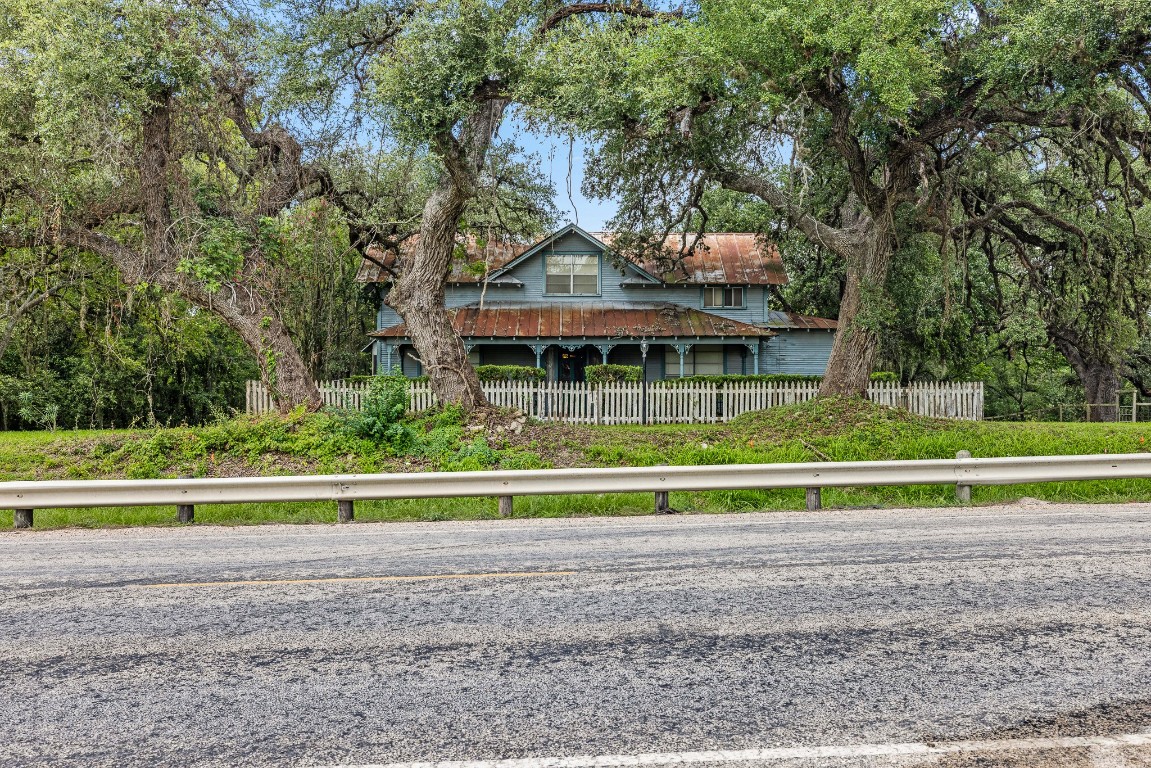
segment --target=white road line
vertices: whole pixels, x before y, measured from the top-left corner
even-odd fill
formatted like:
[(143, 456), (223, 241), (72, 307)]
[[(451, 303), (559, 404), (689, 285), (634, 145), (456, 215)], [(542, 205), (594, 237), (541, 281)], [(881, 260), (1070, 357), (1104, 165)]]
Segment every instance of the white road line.
[(1093, 768), (1130, 768), (1131, 764), (1126, 759), (1117, 749), (1109, 747), (1093, 747), (1088, 750), (1087, 757), (1089, 765)]
[(1079, 737), (1037, 738), (925, 743), (902, 743), (765, 748), (759, 749), (587, 756), (553, 757), (489, 760), (330, 765), (323, 768), (627, 768), (633, 766), (651, 766), (795, 759), (935, 755), (971, 752), (999, 752), (1015, 750), (1042, 750), (1080, 748), (1108, 749), (1151, 745), (1151, 733)]

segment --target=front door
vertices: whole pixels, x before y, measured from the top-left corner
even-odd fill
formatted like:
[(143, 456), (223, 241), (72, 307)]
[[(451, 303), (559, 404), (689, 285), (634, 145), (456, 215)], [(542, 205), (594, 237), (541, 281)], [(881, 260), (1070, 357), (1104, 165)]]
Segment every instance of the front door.
[(557, 380), (562, 381), (581, 382), (585, 380), (585, 368), (588, 362), (588, 355), (587, 348), (583, 347), (573, 351), (560, 347), (559, 352), (559, 363), (557, 371)]

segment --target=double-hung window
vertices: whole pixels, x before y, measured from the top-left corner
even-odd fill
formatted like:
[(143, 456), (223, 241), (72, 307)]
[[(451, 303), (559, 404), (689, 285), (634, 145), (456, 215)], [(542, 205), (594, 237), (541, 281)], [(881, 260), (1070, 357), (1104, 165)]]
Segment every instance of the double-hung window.
[(718, 286), (716, 287), (705, 287), (703, 293), (703, 308), (744, 308), (744, 288), (740, 286)]
[(585, 295), (599, 295), (599, 269), (598, 256), (594, 254), (552, 254), (545, 257), (546, 270), (545, 293), (550, 294)]

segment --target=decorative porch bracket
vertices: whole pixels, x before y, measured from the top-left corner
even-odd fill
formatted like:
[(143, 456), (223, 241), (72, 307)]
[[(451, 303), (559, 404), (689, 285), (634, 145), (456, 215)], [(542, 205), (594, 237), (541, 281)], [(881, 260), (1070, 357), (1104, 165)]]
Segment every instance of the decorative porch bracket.
[(542, 355), (548, 345), (542, 344), (528, 344), (529, 348), (535, 353), (535, 368), (542, 368)]
[(685, 354), (692, 349), (693, 344), (676, 344), (674, 346), (678, 353), (679, 357), (679, 377), (682, 378), (685, 376), (684, 365), (685, 367)]
[(601, 355), (601, 364), (607, 364), (610, 351), (616, 344), (595, 344)]
[(758, 340), (754, 343), (745, 343), (745, 346), (751, 351), (753, 358), (753, 369), (752, 374), (760, 374), (759, 361), (760, 343)]

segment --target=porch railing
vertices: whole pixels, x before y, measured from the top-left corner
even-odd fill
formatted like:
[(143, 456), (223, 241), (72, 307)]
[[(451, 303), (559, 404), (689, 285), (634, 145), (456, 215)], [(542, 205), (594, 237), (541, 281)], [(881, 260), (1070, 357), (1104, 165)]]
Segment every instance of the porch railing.
[[(485, 382), (483, 388), (492, 405), (519, 409), (534, 419), (568, 423), (607, 424), (714, 423), (727, 421), (743, 413), (808, 401), (817, 395), (819, 384), (812, 382), (775, 382), (681, 383), (673, 381), (591, 384), (580, 382)], [(881, 405), (902, 408), (919, 415), (966, 420), (982, 420), (984, 404), (983, 382), (914, 383), (909, 385), (876, 382), (869, 387), (869, 399)], [(358, 409), (369, 385), (365, 382), (328, 381), (318, 384), (326, 406)], [(260, 382), (247, 382), (246, 413), (259, 414), (275, 411), (273, 400)], [(436, 401), (428, 383), (414, 381), (409, 385), (410, 409), (414, 414), (432, 407)]]

